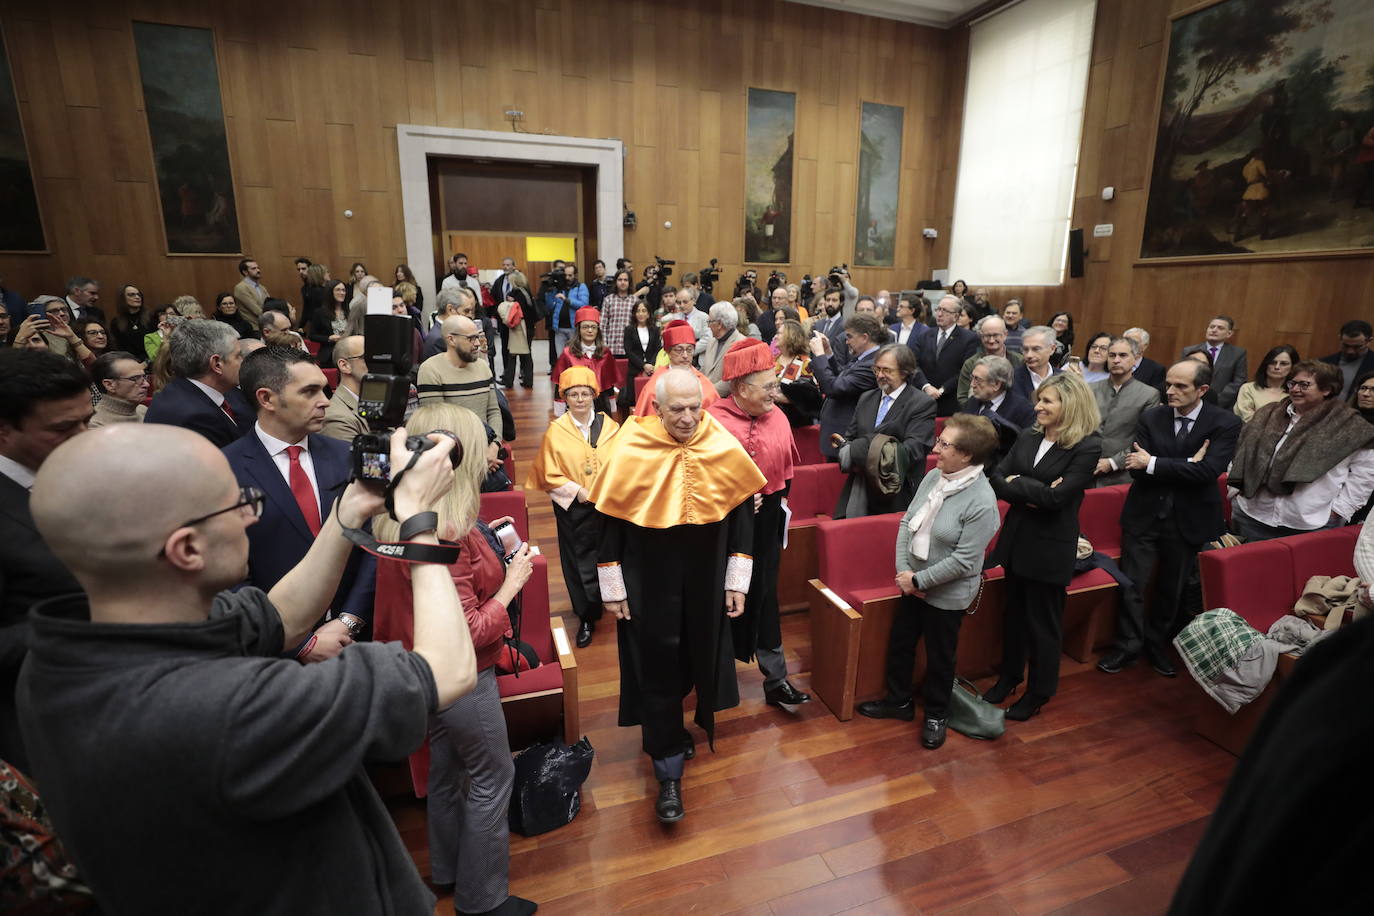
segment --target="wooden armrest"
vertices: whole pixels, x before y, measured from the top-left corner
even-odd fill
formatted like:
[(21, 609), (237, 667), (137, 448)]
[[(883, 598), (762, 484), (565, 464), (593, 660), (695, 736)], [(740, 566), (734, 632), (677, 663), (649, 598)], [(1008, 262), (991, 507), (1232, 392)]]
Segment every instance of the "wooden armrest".
[(554, 646), (558, 655), (563, 677), (563, 737), (565, 744), (572, 745), (580, 738), (580, 712), (578, 702), (579, 688), (578, 665), (561, 618), (552, 618), (550, 622)]
[(559, 663), (564, 672), (577, 668), (577, 662), (573, 651), (572, 644), (567, 634), (561, 619), (553, 618), (550, 625), (555, 649), (558, 655)]

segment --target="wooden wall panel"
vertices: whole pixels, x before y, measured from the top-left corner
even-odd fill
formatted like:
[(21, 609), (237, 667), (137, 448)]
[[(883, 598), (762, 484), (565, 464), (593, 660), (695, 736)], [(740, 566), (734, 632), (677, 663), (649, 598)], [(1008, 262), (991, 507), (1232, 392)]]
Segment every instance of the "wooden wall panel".
[[(1238, 324), (1235, 342), (1251, 351), (1252, 362), (1276, 343), (1292, 343), (1304, 357), (1324, 355), (1336, 351), (1339, 325), (1351, 318), (1374, 319), (1367, 304), (1374, 299), (1374, 264), (1369, 257), (1288, 260), (1244, 264), (1134, 265), (1140, 246), (1160, 78), (1171, 14), (1196, 5), (1195, 0), (1099, 0), (1072, 226), (1084, 228), (1090, 253), (1084, 279), (1069, 279), (1059, 287), (991, 289), (996, 303), (1017, 295), (1027, 303), (1027, 316), (1040, 321), (1061, 308), (1074, 313), (1078, 346), (1094, 330), (1119, 331), (1138, 324), (1152, 332), (1150, 356), (1167, 364), (1184, 346), (1201, 340), (1207, 319), (1218, 312), (1233, 315)], [(951, 62), (951, 92), (962, 98), (964, 64)], [(1114, 236), (1100, 239), (1090, 237), (1094, 224), (1113, 223)], [(1099, 193), (1104, 186), (1116, 187), (1115, 200), (1104, 203)], [(977, 277), (966, 277), (971, 286), (979, 286)]]
[[(27, 296), (56, 291), (72, 272), (96, 275), (112, 298), (120, 283), (137, 282), (154, 303), (190, 292), (205, 302), (237, 281), (236, 256), (169, 257), (166, 253), (130, 22), (137, 20), (213, 28), (244, 250), (262, 263), (266, 286), (276, 295), (299, 296), (292, 259), (303, 254), (328, 264), (337, 277), (358, 259), (380, 275), (405, 258), (395, 128), (398, 122), (508, 131), (502, 111), (511, 105), (524, 109), (526, 132), (624, 139), (627, 145), (625, 201), (641, 221), (626, 237), (626, 254), (642, 265), (656, 253), (677, 259), (682, 273), (719, 257), (727, 287), (742, 269), (747, 90), (751, 86), (798, 93), (793, 264), (782, 266), (794, 278), (851, 260), (858, 121), (863, 100), (903, 106), (909, 128), (904, 150), (897, 267), (855, 270), (862, 286), (901, 288), (926, 275), (947, 245), (962, 80), (946, 71), (962, 64), (964, 36), (777, 0), (400, 0), (252, 0), (214, 7), (183, 0), (57, 0), (42, 4), (5, 4), (1, 12), (51, 251), (47, 255), (0, 256), (0, 274)], [(938, 244), (919, 238), (926, 224), (941, 230)], [(1138, 94), (1126, 93), (1123, 110), (1134, 112)]]

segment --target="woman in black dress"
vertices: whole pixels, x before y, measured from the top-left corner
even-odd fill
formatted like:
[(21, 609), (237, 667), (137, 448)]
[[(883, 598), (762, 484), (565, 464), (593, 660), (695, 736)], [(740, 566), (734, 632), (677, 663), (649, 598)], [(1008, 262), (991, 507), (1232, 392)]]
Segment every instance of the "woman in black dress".
[(655, 360), (661, 348), (660, 330), (651, 318), (649, 307), (644, 300), (640, 298), (632, 308), (630, 324), (625, 328), (623, 336), (624, 350), (628, 363), (625, 385), (621, 388), (617, 400), (617, 406), (627, 414), (633, 410), (636, 401), (635, 378), (641, 375), (650, 376), (655, 368)]
[(983, 697), (993, 703), (1002, 703), (1019, 683), (1029, 662), (1029, 688), (1007, 712), (1007, 719), (1023, 722), (1035, 714), (1057, 692), (1065, 588), (1072, 579), (1079, 532), (1078, 512), (1085, 490), (1093, 485), (1093, 471), (1101, 455), (1100, 416), (1092, 391), (1076, 372), (1053, 375), (1036, 389), (1036, 425), (1021, 434), (1013, 448), (988, 477), (998, 498), (1011, 504), (991, 559), (1006, 571), (1005, 633), (999, 681)]

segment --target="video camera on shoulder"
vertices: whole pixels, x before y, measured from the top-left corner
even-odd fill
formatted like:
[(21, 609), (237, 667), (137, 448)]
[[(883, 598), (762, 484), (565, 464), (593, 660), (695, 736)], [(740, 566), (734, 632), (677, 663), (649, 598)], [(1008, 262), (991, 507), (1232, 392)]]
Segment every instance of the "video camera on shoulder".
[[(368, 424), (369, 432), (355, 436), (350, 447), (353, 478), (384, 483), (391, 480), (390, 440), (395, 429), (403, 425), (409, 395), (413, 354), (412, 323), (410, 317), (387, 314), (368, 314), (365, 318), (365, 356), (369, 372), (362, 379), (358, 395), (358, 415)], [(407, 448), (414, 453), (433, 447), (435, 443), (427, 437), (412, 436), (407, 439)], [(462, 460), (462, 446), (453, 433), (441, 430), (454, 439), (454, 448), (450, 455), (455, 469)], [(391, 301), (390, 290), (383, 290), (388, 309)]]
[(714, 284), (719, 280), (720, 272), (717, 258), (712, 258), (709, 263), (709, 267), (703, 268), (699, 271), (699, 278), (701, 285), (703, 291), (709, 294), (713, 294)]

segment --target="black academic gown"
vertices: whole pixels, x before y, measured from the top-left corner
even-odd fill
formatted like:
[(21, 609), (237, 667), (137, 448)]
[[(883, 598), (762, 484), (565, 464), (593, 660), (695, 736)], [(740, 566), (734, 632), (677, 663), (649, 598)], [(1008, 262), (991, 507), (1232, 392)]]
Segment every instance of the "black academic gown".
[(660, 761), (681, 753), (685, 738), (682, 723), (684, 697), (695, 688), (697, 694), (695, 721), (714, 742), (714, 712), (739, 704), (730, 628), (725, 626), (724, 587), (728, 555), (751, 552), (754, 520), (752, 499), (746, 499), (719, 522), (701, 525), (680, 525), (663, 529), (644, 528), (615, 517), (604, 516), (598, 562), (621, 564), (631, 620), (618, 622), (617, 633), (621, 678), (619, 726), (642, 725), (644, 752)]
[[(603, 614), (597, 571), (597, 557), (601, 539), (603, 518), (591, 504), (574, 500), (566, 510), (553, 502), (562, 573), (574, 613), (581, 621), (598, 622)], [(595, 413), (590, 432), (590, 446), (595, 447), (600, 440), (604, 428), (605, 414)]]
[(743, 662), (754, 661), (756, 646), (772, 649), (781, 646), (780, 615), (777, 594), (777, 580), (784, 524), (782, 501), (790, 487), (764, 496), (758, 512), (754, 516), (752, 545), (753, 569), (744, 615), (729, 619), (735, 658)]

